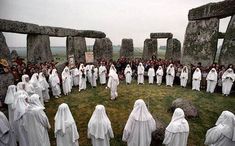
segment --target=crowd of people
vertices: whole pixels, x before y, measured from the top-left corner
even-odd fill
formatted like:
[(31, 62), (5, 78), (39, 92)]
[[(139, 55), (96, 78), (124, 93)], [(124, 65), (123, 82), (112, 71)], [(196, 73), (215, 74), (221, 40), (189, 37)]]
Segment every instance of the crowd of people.
[[(48, 62), (34, 65), (32, 64), (26, 64), (21, 60), (14, 62), (10, 70), (14, 77), (15, 81), (15, 85), (10, 85), (7, 92), (4, 103), (8, 105), (9, 123), (2, 113), (1, 113), (0, 128), (5, 128), (0, 136), (6, 136), (0, 139), (0, 144), (9, 145), (14, 146), (17, 140), (20, 146), (44, 145), (50, 145), (47, 129), (51, 127), (44, 111), (44, 102), (49, 102), (51, 95), (57, 98), (61, 97), (63, 91), (64, 96), (69, 95), (73, 87), (78, 87), (79, 92), (86, 89), (88, 84), (94, 89), (97, 85), (97, 81), (99, 78), (99, 84), (105, 86), (110, 89), (110, 99), (113, 100), (117, 99), (118, 95), (117, 89), (119, 84), (119, 80), (125, 80), (126, 84), (131, 84), (133, 79), (137, 79), (137, 85), (143, 85), (147, 77), (149, 85), (156, 83), (159, 87), (165, 81), (166, 86), (174, 87), (175, 83), (185, 88), (189, 82), (192, 82), (192, 90), (198, 90), (205, 88), (207, 92), (212, 93), (216, 90), (218, 91), (222, 90), (223, 95), (228, 96), (231, 91), (235, 77), (232, 64), (227, 67), (216, 64), (203, 68), (199, 62), (196, 66), (188, 65), (184, 66), (178, 61), (155, 59), (148, 60), (119, 58), (116, 62), (112, 61), (101, 60), (98, 64), (86, 64), (80, 63), (75, 66), (71, 66), (67, 63), (60, 75), (57, 71), (55, 62)], [(151, 133), (155, 130), (156, 125), (143, 100), (137, 100), (125, 126), (122, 139), (128, 143), (128, 146), (146, 146), (150, 145), (151, 139)], [(60, 104), (55, 117), (55, 134), (58, 146), (71, 145), (71, 146), (78, 145), (79, 136), (75, 122), (67, 104)], [(92, 141), (93, 146), (104, 146), (109, 145), (109, 139), (114, 137), (110, 121), (106, 114), (104, 106), (98, 104), (88, 124), (88, 136)], [(235, 134), (234, 129), (228, 127), (234, 126), (235, 121), (234, 114), (226, 111), (218, 120), (217, 125), (214, 129), (209, 130), (206, 136), (206, 144), (210, 144), (221, 143), (226, 145), (234, 145), (235, 141), (234, 137), (231, 133)], [(173, 115), (171, 122), (166, 129), (164, 144), (169, 146), (177, 144), (182, 146), (187, 145), (187, 140), (189, 131), (189, 127), (187, 121), (184, 117), (184, 113), (182, 109), (176, 109)], [(215, 138), (214, 133), (218, 134), (218, 130), (221, 134)], [(229, 137), (225, 134), (230, 133)]]

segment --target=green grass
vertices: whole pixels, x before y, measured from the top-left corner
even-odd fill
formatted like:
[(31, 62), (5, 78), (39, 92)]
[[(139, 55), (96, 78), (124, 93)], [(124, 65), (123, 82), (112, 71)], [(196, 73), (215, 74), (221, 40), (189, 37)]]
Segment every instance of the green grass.
[(172, 113), (168, 112), (171, 102), (177, 98), (183, 98), (191, 100), (196, 107), (198, 108), (199, 112), (199, 117), (194, 119), (189, 119), (190, 131), (188, 146), (202, 146), (204, 142), (205, 138), (206, 131), (215, 124), (216, 120), (223, 110), (228, 110), (235, 113), (235, 99), (234, 95), (229, 97), (224, 97), (220, 94), (210, 94), (203, 91), (199, 92), (188, 89), (181, 88), (178, 86), (171, 87), (152, 85), (145, 84), (137, 86), (135, 81), (131, 85), (127, 85), (123, 82), (118, 86), (118, 91), (119, 95), (117, 101), (111, 101), (109, 98), (109, 90), (105, 89), (105, 86), (98, 86), (97, 88), (93, 88), (88, 87), (88, 89), (79, 93), (77, 88), (74, 88), (72, 92), (69, 96), (64, 96), (58, 99), (52, 98), (49, 103), (46, 103), (46, 112), (50, 121), (52, 128), (49, 132), (52, 146), (55, 146), (54, 129), (54, 117), (56, 112), (59, 105), (64, 102), (68, 104), (76, 122), (80, 136), (79, 143), (82, 146), (90, 146), (91, 144), (90, 140), (87, 137), (87, 125), (96, 105), (98, 104), (102, 104), (106, 107), (106, 111), (111, 121), (113, 130), (115, 135), (115, 138), (111, 140), (111, 146), (116, 146), (127, 145), (121, 141), (123, 129), (130, 113), (132, 110), (135, 100), (142, 98), (145, 102), (153, 116), (153, 117), (157, 117), (167, 124), (169, 123), (171, 119)]

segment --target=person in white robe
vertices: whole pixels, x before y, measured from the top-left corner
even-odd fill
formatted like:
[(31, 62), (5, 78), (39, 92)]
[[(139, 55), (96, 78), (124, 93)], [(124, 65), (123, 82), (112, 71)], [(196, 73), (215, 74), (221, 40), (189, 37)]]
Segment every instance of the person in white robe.
[(180, 78), (180, 83), (181, 87), (184, 87), (185, 88), (187, 84), (188, 78), (189, 71), (188, 73), (188, 67), (186, 66), (185, 65), (181, 71)]
[(162, 78), (164, 73), (163, 70), (162, 66), (159, 66), (156, 72), (156, 83), (159, 85), (163, 84), (162, 83)]
[(175, 70), (173, 64), (171, 64), (167, 67), (166, 74), (166, 86), (169, 86), (173, 87), (173, 85), (175, 74)]
[(72, 69), (72, 73), (73, 81), (74, 86), (78, 86), (79, 84), (79, 71), (77, 67), (74, 67), (76, 68)]
[(57, 112), (54, 119), (55, 119), (55, 129), (54, 134), (55, 132), (56, 142), (57, 146), (79, 146), (78, 139), (79, 139), (79, 135), (77, 129), (77, 127), (75, 121), (67, 104), (66, 103), (62, 103), (58, 108)]
[(99, 74), (100, 84), (102, 85), (106, 84), (106, 78), (107, 70), (104, 64), (101, 62), (101, 66), (99, 68)]
[(126, 83), (127, 84), (131, 84), (132, 78), (132, 70), (129, 64), (128, 63), (124, 71), (124, 72)]
[(216, 126), (212, 128), (207, 131), (206, 136), (205, 145), (214, 146), (235, 146), (235, 116), (232, 112), (228, 111), (223, 111), (219, 118), (218, 119), (215, 125), (217, 125)]
[(25, 115), (25, 120), (26, 118), (25, 124), (24, 122), (25, 129), (27, 132), (29, 143), (30, 146), (50, 146), (50, 142), (48, 132), (48, 130), (50, 127), (49, 121), (44, 111), (42, 111), (46, 108), (41, 104), (39, 97), (40, 96), (36, 94), (32, 94), (28, 99), (29, 106)]
[(144, 84), (144, 69), (145, 71), (143, 64), (141, 63), (139, 63), (137, 70), (138, 77), (137, 82), (137, 84)]
[(226, 70), (222, 76), (222, 91), (223, 95), (228, 96), (230, 93), (231, 89), (233, 85), (233, 83), (235, 80), (235, 75), (233, 69), (230, 68)]
[(87, 77), (85, 68), (83, 64), (80, 64), (79, 71), (79, 78), (80, 76), (79, 83), (79, 92), (82, 90), (86, 90), (86, 85)]
[(215, 88), (216, 88), (218, 77), (218, 76), (217, 72), (215, 68), (212, 68), (208, 74), (206, 78), (207, 82), (207, 87), (206, 92), (213, 93), (214, 93)]
[(33, 85), (35, 93), (39, 95), (41, 103), (44, 105), (44, 99), (42, 94), (43, 90), (43, 88), (40, 83), (39, 80), (38, 73), (34, 73), (31, 78), (30, 81), (31, 84)]
[(52, 72), (49, 77), (49, 81), (52, 91), (54, 97), (55, 95), (55, 98), (57, 98), (61, 96), (61, 95), (60, 80), (56, 69), (53, 69)]
[(88, 82), (91, 84), (92, 82), (92, 69), (93, 65), (89, 64), (87, 64), (85, 68), (86, 73)]
[(95, 110), (92, 115), (90, 121), (89, 119), (88, 128), (88, 138), (91, 139), (92, 143), (93, 146), (110, 146), (110, 138), (114, 138), (113, 129), (112, 131), (111, 123), (107, 115), (106, 114), (105, 107), (102, 105), (97, 105), (95, 108)]
[(25, 128), (25, 124), (27, 119), (25, 118), (25, 114), (27, 111), (28, 106), (29, 106), (26, 100), (29, 97), (24, 94), (19, 94), (16, 98), (15, 106), (14, 117), (14, 129), (16, 132), (16, 136), (19, 143), (19, 146), (30, 146), (29, 143), (28, 134)]
[(28, 94), (29, 96), (33, 94), (35, 94), (35, 90), (33, 86), (30, 82), (30, 80), (29, 76), (25, 74), (25, 75), (22, 76), (22, 82), (26, 83), (25, 84), (25, 90)]
[(96, 87), (97, 85), (98, 74), (98, 70), (93, 64), (91, 71), (92, 76), (91, 81), (91, 85), (92, 87)]
[(71, 78), (69, 68), (66, 66), (63, 71), (61, 75), (62, 77), (62, 86), (64, 95), (66, 95), (66, 96), (70, 93), (72, 89), (71, 82)]
[[(17, 85), (17, 90), (15, 94), (15, 99), (18, 99), (16, 98), (21, 94), (25, 95), (26, 97), (30, 97), (29, 96), (25, 89), (25, 83), (23, 82), (19, 82)], [(15, 108), (15, 106), (13, 103), (13, 108)], [(15, 100), (15, 101), (16, 101), (17, 100)]]
[(43, 72), (39, 73), (39, 80), (38, 78), (40, 85), (41, 83), (42, 91), (42, 95), (45, 102), (49, 102), (50, 97), (49, 92), (49, 88), (48, 90), (49, 86), (49, 85), (45, 77)]
[(11, 139), (12, 140), (10, 135), (10, 131), (11, 127), (9, 122), (4, 114), (0, 111), (0, 146), (11, 146), (10, 143)]
[(173, 114), (171, 121), (167, 127), (165, 131), (165, 135), (163, 143), (164, 144), (167, 146), (187, 146), (187, 142), (189, 133), (189, 126), (187, 120), (185, 119), (185, 115), (183, 110), (180, 108), (176, 108)]
[(110, 89), (111, 93), (111, 100), (115, 100), (116, 99), (118, 95), (117, 90), (117, 88), (119, 84), (119, 78), (117, 74), (114, 69), (110, 69), (108, 82), (107, 87)]
[(148, 110), (146, 105), (144, 101), (142, 99), (138, 99), (135, 103), (132, 111), (129, 117), (124, 129), (123, 134), (122, 140), (126, 142), (128, 146), (150, 146), (152, 136), (152, 132), (156, 130), (156, 123), (154, 119)]
[(200, 84), (202, 77), (201, 70), (198, 68), (197, 67), (193, 74), (192, 83), (192, 90), (195, 90), (200, 91)]
[(155, 71), (153, 66), (151, 66), (148, 71), (149, 84), (153, 84), (155, 75)]
[[(9, 133), (11, 137), (11, 139), (8, 144), (11, 146), (16, 146), (16, 139), (15, 135), (16, 136), (13, 123), (14, 117), (14, 113), (15, 107), (14, 107), (16, 99), (16, 97), (17, 87), (15, 85), (12, 85), (8, 86), (8, 88), (5, 99), (4, 103), (8, 105), (8, 116), (10, 127)], [(1, 141), (0, 144), (1, 146)]]

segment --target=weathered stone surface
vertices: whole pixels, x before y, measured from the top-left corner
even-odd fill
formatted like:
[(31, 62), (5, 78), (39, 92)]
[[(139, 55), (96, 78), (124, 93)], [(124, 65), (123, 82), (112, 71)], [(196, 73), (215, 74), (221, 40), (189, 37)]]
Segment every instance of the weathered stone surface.
[(219, 21), (219, 19), (215, 18), (210, 18), (212, 19), (203, 20), (191, 21), (189, 22), (186, 30), (184, 42), (183, 47), (183, 53), (182, 60), (181, 60), (183, 64), (195, 64), (199, 62), (201, 62), (203, 66), (208, 66), (212, 64), (215, 58), (218, 39)]
[(11, 62), (10, 51), (6, 43), (6, 40), (2, 32), (0, 32), (0, 59), (6, 59), (10, 65)]
[(155, 118), (156, 124), (156, 130), (152, 133), (152, 137), (151, 146), (161, 146), (164, 139), (166, 124), (159, 119), (160, 118)]
[(56, 65), (57, 72), (60, 76), (61, 75), (67, 63), (67, 60), (66, 62), (62, 62), (62, 63)]
[(165, 56), (165, 59), (169, 59), (167, 60), (172, 59), (174, 61), (179, 61), (181, 57), (181, 45), (180, 41), (174, 38), (173, 39), (169, 39), (167, 40), (167, 44)]
[(74, 55), (75, 60), (77, 63), (84, 62), (85, 62), (85, 53), (87, 50), (86, 41), (84, 37), (67, 37), (66, 44), (67, 52), (67, 56), (72, 55)]
[(52, 61), (53, 59), (52, 53), (50, 47), (50, 43), (49, 36), (47, 35), (33, 35), (31, 34), (27, 36), (27, 61), (33, 63), (42, 63), (48, 61)]
[(133, 39), (122, 39), (122, 41), (120, 51), (120, 57), (133, 58), (134, 52)]
[(18, 54), (16, 50), (12, 50), (11, 53), (11, 59), (14, 60), (18, 57)]
[(109, 60), (111, 60), (113, 55), (113, 48), (111, 40), (108, 38), (103, 38), (101, 39), (96, 39), (93, 47), (94, 59), (96, 61), (98, 61), (102, 59)]
[(191, 103), (191, 101), (185, 99), (179, 98), (177, 98), (177, 99), (173, 101), (171, 106), (170, 108), (173, 113), (176, 108), (180, 108), (184, 111), (185, 115), (187, 118), (191, 118), (198, 117), (198, 111), (196, 107)]
[(151, 59), (154, 54), (157, 58), (158, 47), (158, 43), (157, 39), (147, 39), (144, 41), (144, 45), (142, 58), (145, 59)]
[(230, 64), (234, 64), (235, 62), (235, 15), (233, 15), (233, 17), (231, 19), (226, 32), (223, 43), (222, 48), (220, 53), (219, 62), (222, 65), (226, 65), (226, 66)]
[(226, 0), (221, 2), (215, 3), (211, 3), (201, 6), (197, 8), (192, 9), (189, 11), (188, 18), (189, 20), (193, 20), (206, 19), (214, 17), (219, 18), (224, 18), (232, 15), (235, 14), (235, 1), (233, 0)]
[(80, 30), (65, 28), (58, 27), (44, 26), (40, 26), (35, 24), (22, 22), (9, 20), (1, 19), (0, 20), (0, 31), (5, 32), (9, 32), (27, 34), (37, 34), (53, 36), (59, 37), (76, 36), (92, 38), (103, 38), (106, 36), (105, 33), (101, 32), (102, 31), (86, 30)]
[(150, 36), (150, 38), (155, 38), (153, 39), (162, 38), (172, 38), (173, 36), (173, 34), (171, 33), (151, 33)]
[(6, 73), (8, 74), (0, 74), (0, 100), (2, 100), (2, 102), (5, 98), (6, 93), (9, 85), (13, 85), (14, 83), (14, 78), (12, 74), (10, 73)]

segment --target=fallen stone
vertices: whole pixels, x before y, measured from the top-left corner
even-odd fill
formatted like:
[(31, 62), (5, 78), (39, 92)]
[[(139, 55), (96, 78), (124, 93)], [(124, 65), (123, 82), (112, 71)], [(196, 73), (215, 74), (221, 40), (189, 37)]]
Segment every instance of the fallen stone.
[(219, 26), (219, 19), (215, 18), (210, 18), (212, 19), (203, 20), (191, 21), (189, 22), (186, 30), (184, 42), (183, 47), (183, 54), (182, 58), (181, 63), (186, 65), (190, 64), (194, 64), (194, 65), (201, 61), (203, 67), (204, 66), (210, 66), (214, 61), (216, 54), (218, 38)]
[(120, 51), (120, 57), (131, 58), (133, 58), (134, 52), (133, 39), (122, 39), (122, 41)]
[(49, 61), (47, 62), (51, 62), (53, 59), (52, 53), (50, 47), (50, 43), (49, 36), (47, 35), (32, 35), (32, 34), (27, 36), (27, 61), (35, 64), (39, 63), (43, 63)]
[(100, 39), (96, 39), (93, 47), (94, 59), (95, 62), (99, 61), (103, 59), (107, 60), (111, 60), (113, 55), (113, 48), (111, 40), (108, 38), (102, 38)]
[(172, 38), (173, 36), (173, 34), (171, 33), (151, 33), (150, 36), (150, 38), (158, 39), (159, 38)]
[(152, 137), (151, 146), (161, 146), (164, 139), (165, 132), (166, 126), (167, 125), (158, 118), (155, 118), (156, 124), (156, 130), (152, 133)]
[(179, 98), (177, 98), (177, 99), (173, 101), (171, 106), (170, 109), (173, 113), (176, 108), (181, 108), (184, 112), (186, 117), (189, 118), (193, 118), (198, 117), (198, 112), (197, 108), (193, 105), (191, 101), (185, 99)]
[(227, 66), (230, 64), (234, 64), (235, 62), (235, 15), (233, 15), (233, 17), (231, 19), (226, 32), (224, 38), (223, 44), (221, 50), (219, 58), (219, 64)]
[(215, 18), (213, 17), (220, 18), (224, 18), (235, 14), (235, 1), (233, 0), (226, 0), (221, 2), (215, 3), (211, 3), (195, 8), (190, 10), (188, 16), (189, 21), (202, 19)]

